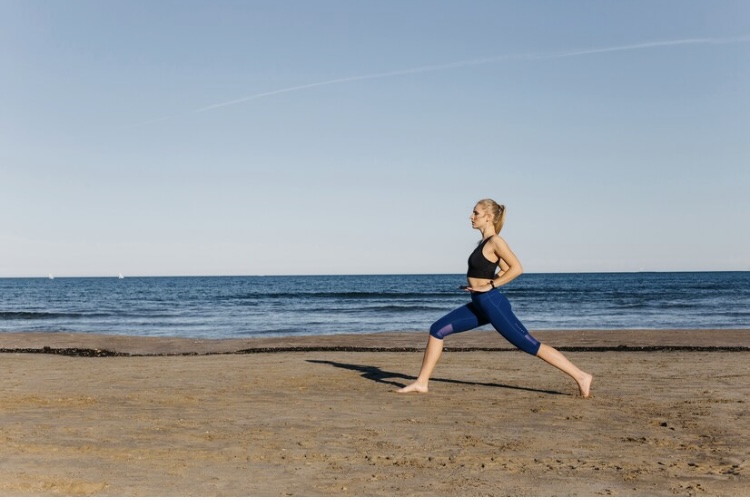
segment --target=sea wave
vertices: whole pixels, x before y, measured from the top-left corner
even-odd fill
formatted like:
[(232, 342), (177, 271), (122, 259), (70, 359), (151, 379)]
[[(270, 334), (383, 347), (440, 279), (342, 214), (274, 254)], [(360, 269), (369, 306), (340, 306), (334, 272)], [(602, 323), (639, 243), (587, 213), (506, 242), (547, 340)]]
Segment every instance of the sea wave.
[(0, 320), (25, 320), (48, 319), (59, 319), (82, 318), (89, 318), (106, 317), (111, 315), (104, 313), (81, 313), (59, 312), (48, 312), (26, 311), (0, 311)]
[(447, 292), (435, 291), (423, 292), (419, 291), (401, 292), (361, 292), (357, 291), (347, 292), (309, 292), (291, 290), (287, 292), (270, 292), (262, 291), (233, 295), (220, 296), (220, 300), (247, 300), (270, 299), (286, 299), (290, 298), (303, 299), (320, 299), (369, 300), (376, 299), (398, 300), (402, 299), (413, 300), (417, 297), (421, 300), (428, 300), (432, 298), (441, 299), (447, 297), (458, 295), (466, 295), (466, 292)]
[[(375, 275), (369, 276), (210, 277), (106, 279), (74, 278), (56, 280), (0, 279), (0, 331), (82, 331), (120, 334), (214, 338), (262, 335), (290, 335), (421, 330), (447, 312), (469, 301), (469, 294), (457, 288), (466, 278), (461, 275)], [(635, 273), (525, 274), (500, 290), (508, 296), (519, 319), (531, 330), (540, 329), (695, 328), (750, 328), (750, 272), (720, 273)]]

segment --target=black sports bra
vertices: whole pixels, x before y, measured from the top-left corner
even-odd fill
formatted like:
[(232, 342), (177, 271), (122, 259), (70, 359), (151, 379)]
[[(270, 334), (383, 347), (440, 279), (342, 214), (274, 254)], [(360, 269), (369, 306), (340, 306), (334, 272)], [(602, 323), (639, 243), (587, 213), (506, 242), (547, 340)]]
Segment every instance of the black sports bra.
[(468, 260), (468, 266), (467, 277), (493, 280), (498, 263), (489, 261), (483, 254), (483, 248), (490, 239), (491, 238), (487, 238), (473, 251)]

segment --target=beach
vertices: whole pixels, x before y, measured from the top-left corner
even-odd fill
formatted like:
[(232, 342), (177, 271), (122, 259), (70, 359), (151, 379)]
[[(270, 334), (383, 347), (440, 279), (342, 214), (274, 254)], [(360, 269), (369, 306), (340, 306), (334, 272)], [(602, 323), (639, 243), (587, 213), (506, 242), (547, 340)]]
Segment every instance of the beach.
[(469, 332), (449, 338), (427, 394), (396, 394), (392, 391), (414, 380), (419, 370), (426, 333), (402, 333), (219, 340), (56, 333), (0, 333), (0, 364), (4, 381), (0, 391), (0, 494), (8, 496), (740, 496), (750, 494), (750, 430), (748, 408), (750, 397), (750, 330), (682, 330), (586, 331), (532, 332), (541, 340), (561, 349), (579, 367), (594, 374), (591, 399), (578, 398), (574, 382), (544, 362), (517, 351), (494, 332)]

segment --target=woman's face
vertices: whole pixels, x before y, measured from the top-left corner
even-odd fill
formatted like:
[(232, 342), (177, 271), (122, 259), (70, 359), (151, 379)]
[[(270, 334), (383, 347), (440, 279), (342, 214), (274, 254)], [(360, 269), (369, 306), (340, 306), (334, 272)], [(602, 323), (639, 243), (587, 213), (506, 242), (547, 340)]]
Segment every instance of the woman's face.
[(482, 206), (476, 205), (474, 208), (470, 218), (472, 224), (472, 228), (478, 229), (483, 227), (487, 223), (489, 219), (489, 215)]

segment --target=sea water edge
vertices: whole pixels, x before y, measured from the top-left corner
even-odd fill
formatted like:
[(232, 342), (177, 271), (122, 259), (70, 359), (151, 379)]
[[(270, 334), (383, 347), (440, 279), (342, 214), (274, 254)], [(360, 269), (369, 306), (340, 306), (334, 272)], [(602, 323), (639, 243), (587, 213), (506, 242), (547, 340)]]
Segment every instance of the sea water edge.
[[(0, 278), (0, 332), (77, 332), (208, 339), (298, 336), (330, 334), (426, 331), (433, 321), (469, 300), (468, 294), (458, 288), (466, 281), (461, 274), (426, 274), (420, 275), (227, 276), (209, 277), (44, 278)], [(513, 305), (514, 312), (529, 330), (710, 329), (750, 328), (750, 272), (574, 273), (525, 274), (502, 289)]]

